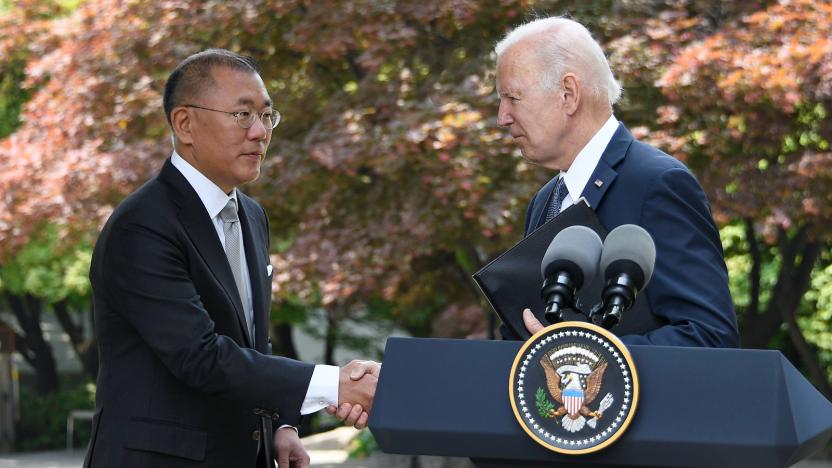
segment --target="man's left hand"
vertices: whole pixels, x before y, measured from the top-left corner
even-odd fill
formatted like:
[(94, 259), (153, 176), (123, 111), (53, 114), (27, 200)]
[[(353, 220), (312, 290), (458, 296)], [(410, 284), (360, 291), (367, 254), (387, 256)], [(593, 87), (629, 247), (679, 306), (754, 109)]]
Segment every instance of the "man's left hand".
[(307, 452), (303, 446), (296, 429), (289, 427), (284, 427), (277, 430), (274, 442), (277, 455), (278, 468), (308, 468), (310, 465), (310, 458)]
[(535, 317), (529, 308), (523, 310), (523, 320), (525, 325), (529, 332), (533, 335), (544, 328), (545, 328), (543, 324)]

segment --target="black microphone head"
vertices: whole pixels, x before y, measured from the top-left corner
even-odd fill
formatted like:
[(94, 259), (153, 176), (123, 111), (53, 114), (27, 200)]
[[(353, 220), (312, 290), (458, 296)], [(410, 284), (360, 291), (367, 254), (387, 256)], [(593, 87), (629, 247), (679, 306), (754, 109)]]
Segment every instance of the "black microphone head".
[(603, 273), (605, 281), (626, 272), (636, 283), (637, 289), (641, 290), (649, 283), (655, 264), (656, 251), (654, 241), (648, 232), (640, 226), (630, 224), (626, 224), (613, 229), (607, 236), (603, 245), (603, 251), (600, 261), (600, 269)]
[(560, 231), (551, 242), (543, 258), (541, 265), (541, 272), (544, 280), (548, 277), (560, 271), (567, 271), (575, 285), (576, 289), (580, 289), (583, 284), (589, 284), (597, 273), (598, 269), (598, 263), (602, 249), (602, 242), (597, 233), (585, 226), (570, 226)]

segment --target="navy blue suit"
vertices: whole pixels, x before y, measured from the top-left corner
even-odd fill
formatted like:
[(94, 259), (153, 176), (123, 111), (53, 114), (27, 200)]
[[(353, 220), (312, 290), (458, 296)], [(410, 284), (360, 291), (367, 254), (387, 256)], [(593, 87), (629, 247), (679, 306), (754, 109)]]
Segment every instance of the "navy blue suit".
[[(652, 314), (639, 322), (654, 324), (636, 334), (627, 334), (626, 330), (612, 329), (627, 344), (647, 344), (681, 346), (738, 347), (738, 332), (719, 233), (713, 221), (705, 194), (693, 175), (681, 162), (647, 144), (637, 141), (623, 125), (619, 125), (582, 193), (608, 231), (623, 224), (635, 224), (647, 229), (656, 244), (656, 263), (652, 278), (642, 295), (646, 296), (647, 306), (637, 313)], [(533, 198), (527, 211), (525, 227), (526, 236), (545, 222), (545, 214), (556, 182), (553, 178)], [(506, 327), (501, 327), (504, 338), (516, 338)]]

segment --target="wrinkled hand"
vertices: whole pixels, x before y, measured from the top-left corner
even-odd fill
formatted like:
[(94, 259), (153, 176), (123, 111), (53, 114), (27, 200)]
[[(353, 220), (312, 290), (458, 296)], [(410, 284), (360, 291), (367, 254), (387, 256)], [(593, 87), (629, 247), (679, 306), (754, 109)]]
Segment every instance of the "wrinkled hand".
[(283, 427), (276, 431), (274, 441), (278, 464), (278, 468), (306, 468), (310, 467), (310, 458), (302, 443), (296, 430), (291, 427)]
[(523, 320), (526, 327), (529, 332), (533, 335), (544, 328), (545, 328), (543, 324), (535, 317), (529, 308), (523, 310)]
[(381, 364), (371, 361), (361, 361), (355, 360), (340, 369), (339, 390), (339, 407), (327, 406), (326, 411), (341, 420), (347, 425), (351, 425), (358, 429), (366, 427), (373, 400), (380, 371)]

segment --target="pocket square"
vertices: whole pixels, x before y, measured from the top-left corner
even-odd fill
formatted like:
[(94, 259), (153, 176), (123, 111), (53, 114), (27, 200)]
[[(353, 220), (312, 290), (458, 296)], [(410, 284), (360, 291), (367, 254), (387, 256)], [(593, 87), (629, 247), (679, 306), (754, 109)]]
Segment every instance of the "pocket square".
[(271, 264), (269, 264), (268, 266), (267, 264), (266, 270), (267, 276), (271, 276), (273, 271), (273, 268)]

